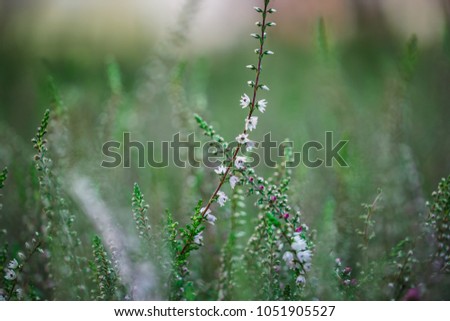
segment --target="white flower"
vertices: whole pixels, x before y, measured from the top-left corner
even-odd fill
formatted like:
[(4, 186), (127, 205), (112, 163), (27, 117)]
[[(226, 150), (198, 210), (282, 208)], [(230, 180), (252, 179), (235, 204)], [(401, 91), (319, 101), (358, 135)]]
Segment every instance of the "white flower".
[(268, 55), (272, 55), (275, 53), (273, 51), (269, 50), (265, 51), (265, 54)]
[(229, 180), (230, 185), (232, 189), (234, 189), (236, 185), (239, 181), (240, 179), (236, 176), (231, 176)]
[(297, 253), (297, 257), (300, 262), (303, 263), (309, 263), (311, 261), (312, 255), (311, 251), (309, 250), (305, 250), (307, 251), (302, 251)]
[(7, 269), (5, 270), (5, 274), (4, 278), (8, 280), (12, 280), (16, 279), (16, 274), (13, 270), (9, 269)]
[(213, 215), (211, 214), (207, 214), (206, 217), (207, 221), (212, 225), (215, 225), (215, 221), (218, 219)]
[(196, 244), (201, 245), (203, 241), (203, 237), (202, 233), (204, 232), (200, 232), (200, 233), (194, 236), (194, 238), (193, 242)]
[(23, 296), (23, 290), (21, 288), (17, 288), (15, 291), (19, 299), (21, 299)]
[(265, 85), (261, 85), (260, 87), (261, 89), (266, 91), (270, 91), (269, 87)]
[(306, 263), (303, 265), (303, 268), (305, 272), (309, 272), (310, 271), (312, 266), (310, 262)]
[(244, 144), (248, 142), (249, 140), (248, 138), (248, 134), (245, 134), (243, 133), (241, 134), (236, 137), (236, 141), (240, 144)]
[(17, 260), (15, 259), (13, 259), (13, 260), (9, 262), (7, 268), (8, 266), (8, 268), (13, 270), (17, 268), (18, 266), (19, 265)]
[(227, 168), (222, 165), (218, 166), (214, 171), (216, 171), (214, 172), (220, 175), (221, 174), (225, 174)]
[(289, 268), (294, 268), (295, 265), (294, 260), (294, 256), (292, 252), (288, 251), (286, 251), (283, 256), (282, 258), (286, 263)]
[(251, 101), (247, 94), (243, 94), (245, 95), (241, 96), (240, 103), (241, 107), (244, 108), (248, 107), (250, 105)]
[(257, 101), (257, 109), (262, 113), (264, 113), (267, 106), (267, 101), (264, 99)]
[(221, 207), (225, 205), (225, 203), (228, 199), (227, 195), (224, 192), (220, 191), (217, 193), (218, 197), (218, 202)]
[(258, 121), (258, 117), (254, 116), (245, 119), (245, 129), (251, 131), (256, 128), (257, 123)]
[(208, 207), (208, 209), (205, 213), (203, 212), (205, 211), (205, 207), (202, 207), (200, 211), (200, 213), (204, 213), (205, 218), (210, 224), (214, 225), (217, 218), (213, 215), (212, 216), (211, 211)]
[(307, 249), (307, 245), (306, 241), (299, 237), (300, 236), (295, 236), (294, 239), (294, 241), (291, 246), (293, 250), (294, 250), (297, 252), (304, 251)]
[(296, 281), (298, 284), (302, 284), (302, 285), (306, 283), (306, 280), (304, 276), (301, 275), (297, 277)]
[(256, 147), (256, 142), (254, 141), (249, 140), (245, 143), (246, 149), (246, 151), (250, 151), (254, 148)]
[(20, 260), (24, 261), (26, 258), (25, 254), (21, 253), (23, 252), (18, 252), (18, 256)]
[(241, 169), (245, 167), (246, 157), (244, 156), (237, 156), (235, 162), (235, 166), (237, 169)]

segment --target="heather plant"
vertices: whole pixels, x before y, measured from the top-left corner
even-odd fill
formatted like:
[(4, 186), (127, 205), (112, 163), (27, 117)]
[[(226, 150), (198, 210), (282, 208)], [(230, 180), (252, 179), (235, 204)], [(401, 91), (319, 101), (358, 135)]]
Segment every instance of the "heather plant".
[(435, 273), (449, 273), (450, 249), (449, 219), (450, 213), (450, 177), (442, 178), (438, 186), (438, 189), (432, 193), (432, 200), (427, 203), (429, 210), (429, 214), (427, 221), (434, 244), (435, 249), (432, 258)]
[[(255, 60), (241, 68), (251, 75), (244, 93), (236, 94), (235, 81), (214, 79), (222, 77), (217, 66), (183, 51), (202, 1), (190, 0), (180, 10), (178, 22), (167, 43), (160, 43), (136, 84), (131, 84), (129, 73), (113, 55), (107, 57), (104, 91), (97, 102), (103, 110), (96, 115), (92, 110), (88, 91), (74, 89), (71, 85), (60, 86), (56, 77), (47, 78), (48, 106), (32, 141), (35, 157), (18, 157), (30, 154), (10, 128), (0, 121), (0, 138), (7, 137), (0, 150), (0, 241), (0, 300), (371, 300), (410, 300), (426, 298), (448, 298), (449, 253), (449, 178), (442, 179), (426, 207), (424, 192), (427, 187), (421, 180), (420, 161), (410, 137), (416, 76), (420, 69), (418, 37), (414, 36), (404, 46), (402, 55), (392, 63), (396, 67), (378, 85), (385, 88), (383, 104), (375, 104), (381, 117), (352, 101), (355, 90), (345, 85), (350, 72), (346, 67), (345, 52), (333, 42), (331, 30), (323, 17), (318, 20), (315, 40), (317, 49), (306, 63), (297, 64), (301, 57), (294, 56), (286, 68), (271, 49), (281, 44), (271, 38), (277, 16), (271, 0), (261, 0), (261, 6), (254, 9), (258, 18), (255, 32), (251, 34)], [(135, 152), (141, 153), (138, 142), (133, 142), (133, 152), (123, 158), (130, 166), (99, 169), (101, 144), (129, 133), (138, 138), (150, 136), (155, 142), (173, 129), (186, 149), (179, 150), (181, 158), (205, 161), (199, 166), (141, 169), (134, 161)], [(315, 135), (323, 129), (330, 129), (338, 136), (349, 142), (341, 152), (350, 167), (333, 164), (332, 168), (293, 167), (298, 139)], [(287, 132), (295, 137), (280, 144), (280, 154), (273, 166), (253, 166), (262, 127), (276, 136)], [(202, 134), (205, 149), (192, 153), (194, 131)], [(218, 98), (235, 104), (225, 108), (214, 108)], [(206, 161), (212, 153), (216, 160), (212, 167)], [(302, 96), (314, 97), (310, 103)], [(369, 135), (375, 127), (377, 135)], [(116, 150), (125, 154), (125, 147)]]

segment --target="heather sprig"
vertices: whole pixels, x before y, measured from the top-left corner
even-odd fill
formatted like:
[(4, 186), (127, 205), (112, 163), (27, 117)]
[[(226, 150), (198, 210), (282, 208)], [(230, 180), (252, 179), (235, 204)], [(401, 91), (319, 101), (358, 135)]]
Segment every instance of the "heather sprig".
[(230, 300), (232, 299), (239, 284), (236, 273), (239, 269), (240, 256), (244, 249), (242, 242), (245, 233), (244, 229), (248, 216), (246, 212), (245, 196), (242, 186), (236, 186), (233, 190), (231, 198), (231, 204), (230, 229), (227, 240), (222, 249), (220, 266), (218, 290), (218, 300)]
[(364, 213), (359, 217), (363, 223), (363, 229), (357, 229), (356, 232), (362, 237), (362, 241), (359, 245), (363, 252), (367, 252), (370, 240), (372, 240), (375, 236), (375, 232), (374, 228), (375, 222), (373, 216), (377, 210), (380, 202), (382, 198), (382, 191), (378, 189), (377, 195), (374, 200), (370, 205), (365, 203), (361, 205), (364, 209)]
[[(248, 65), (247, 68), (256, 72), (254, 80), (250, 80), (246, 83), (252, 88), (252, 99), (245, 93), (241, 98), (241, 108), (249, 108), (247, 116), (244, 120), (244, 131), (235, 138), (239, 144), (233, 153), (230, 162), (228, 163), (219, 183), (203, 210), (202, 215), (205, 216), (212, 203), (217, 200), (217, 196), (226, 180), (233, 165), (238, 160), (243, 161), (238, 155), (241, 147), (250, 143), (247, 132), (248, 123), (252, 118), (255, 109), (259, 109), (263, 113), (267, 104), (265, 100), (256, 101), (258, 90), (269, 90), (268, 86), (260, 82), (260, 78), (262, 67), (263, 57), (274, 54), (269, 50), (265, 50), (265, 41), (267, 37), (266, 28), (276, 25), (275, 23), (267, 21), (269, 15), (276, 12), (276, 10), (269, 7), (270, 0), (264, 0), (264, 8), (255, 7), (255, 10), (261, 15), (262, 21), (258, 21), (256, 25), (261, 28), (259, 33), (250, 34), (252, 37), (258, 40), (260, 46), (255, 51), (258, 57), (256, 65)], [(206, 135), (214, 137), (213, 129), (205, 123), (197, 116), (196, 118), (200, 125), (205, 131)], [(254, 126), (256, 122), (254, 119)]]
[[(38, 153), (34, 156), (35, 167), (38, 171), (39, 189), (42, 208), (42, 242), (47, 250), (54, 254), (50, 259), (48, 263), (50, 272), (48, 277), (58, 279), (68, 279), (72, 282), (73, 288), (69, 289), (60, 286), (53, 280), (55, 295), (61, 294), (67, 292), (75, 291), (77, 297), (84, 297), (86, 288), (83, 282), (83, 267), (85, 259), (76, 252), (81, 246), (81, 241), (78, 236), (77, 232), (73, 227), (75, 216), (71, 211), (73, 208), (63, 190), (58, 173), (48, 152), (46, 135), (48, 134), (48, 130), (50, 119), (50, 110), (47, 109), (35, 136), (32, 140), (33, 146)], [(64, 263), (56, 262), (52, 259), (56, 254), (64, 255)]]
[(342, 297), (347, 300), (353, 300), (357, 299), (357, 293), (360, 283), (353, 275), (354, 274), (353, 270), (351, 266), (345, 266), (340, 258), (336, 258), (335, 262), (335, 266), (334, 268), (335, 274), (338, 284), (337, 283), (338, 290)]
[(120, 278), (117, 270), (114, 268), (112, 260), (108, 254), (104, 245), (99, 236), (95, 236), (92, 241), (92, 251), (94, 259), (91, 263), (91, 269), (93, 273), (94, 279), (97, 286), (97, 290), (93, 291), (94, 299), (99, 300), (120, 300), (124, 298), (122, 291), (122, 286), (120, 283)]
[(4, 187), (4, 183), (6, 180), (8, 175), (8, 171), (7, 167), (5, 167), (0, 174), (0, 189)]
[[(0, 174), (0, 188), (1, 190), (4, 186), (4, 184), (6, 180), (8, 175), (8, 171), (7, 167), (5, 167)], [(1, 210), (3, 205), (2, 204), (1, 202), (0, 204), (0, 210)], [(2, 195), (3, 194), (0, 194), (0, 198)]]
[(388, 288), (388, 292), (392, 299), (399, 300), (405, 295), (406, 291), (414, 286), (413, 273), (413, 269), (418, 262), (414, 254), (414, 249), (412, 241), (407, 237), (392, 248), (389, 257), (389, 264), (392, 271), (389, 279)]
[(133, 216), (138, 233), (139, 237), (148, 243), (152, 242), (151, 225), (147, 213), (149, 205), (145, 203), (144, 196), (141, 191), (139, 186), (136, 182), (134, 185), (132, 197), (132, 208)]
[(43, 254), (44, 252), (41, 246), (42, 244), (40, 235), (37, 231), (30, 242), (25, 242), (25, 251), (21, 252), (17, 252), (16, 256), (11, 258), (10, 261), (6, 261), (7, 255), (7, 247), (5, 247), (0, 260), (0, 268), (4, 264), (6, 265), (2, 268), (3, 274), (2, 280), (0, 280), (0, 289), (3, 289), (0, 294), (5, 301), (29, 299), (32, 296), (25, 292), (30, 290), (30, 285), (24, 282), (24, 269), (36, 252)]
[[(205, 228), (204, 222), (208, 221), (208, 217), (214, 217), (208, 212), (205, 217), (202, 214), (203, 208), (200, 208), (202, 204), (200, 200), (194, 210), (194, 214), (191, 218), (191, 223), (182, 228), (178, 228), (178, 222), (175, 222), (170, 212), (167, 212), (167, 222), (166, 226), (167, 240), (168, 245), (171, 256), (170, 288), (169, 299), (174, 300), (182, 300), (191, 295), (192, 287), (192, 282), (187, 280), (189, 273), (188, 264), (188, 260), (192, 251), (198, 250), (203, 244), (203, 232)], [(212, 225), (214, 221), (210, 219), (209, 221)]]
[(448, 273), (450, 272), (450, 176), (446, 178), (442, 178), (438, 186), (437, 190), (432, 193), (432, 200), (426, 203), (429, 209), (429, 216), (428, 214), (427, 224), (430, 230), (435, 243), (435, 250), (433, 256), (433, 260), (438, 267), (438, 271)]

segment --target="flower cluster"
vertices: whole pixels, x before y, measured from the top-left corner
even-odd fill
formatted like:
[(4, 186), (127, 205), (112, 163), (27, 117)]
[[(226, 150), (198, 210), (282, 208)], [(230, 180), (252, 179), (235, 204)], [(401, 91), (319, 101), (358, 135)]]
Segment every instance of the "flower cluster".
[(306, 280), (304, 273), (310, 271), (311, 267), (312, 252), (308, 249), (308, 245), (305, 239), (301, 238), (300, 233), (295, 232), (294, 235), (293, 241), (290, 248), (294, 251), (289, 250), (284, 253), (283, 258), (287, 266), (291, 269), (296, 269), (300, 271), (300, 273), (295, 281), (299, 284), (305, 284)]
[(352, 268), (349, 266), (342, 268), (342, 262), (340, 258), (336, 258), (335, 263), (335, 272), (338, 279), (339, 285), (344, 290), (356, 288), (358, 284), (358, 280), (356, 278), (352, 278)]
[(5, 270), (4, 278), (7, 280), (11, 281), (16, 279), (17, 275), (15, 271), (16, 271), (19, 266), (18, 260), (14, 259), (13, 260), (9, 262), (6, 269)]

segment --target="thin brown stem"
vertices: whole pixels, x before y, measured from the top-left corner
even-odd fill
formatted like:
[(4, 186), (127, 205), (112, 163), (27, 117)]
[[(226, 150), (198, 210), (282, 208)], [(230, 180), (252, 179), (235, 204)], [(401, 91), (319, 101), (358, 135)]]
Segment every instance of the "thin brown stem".
[[(263, 19), (261, 27), (260, 42), (259, 52), (258, 57), (258, 62), (256, 72), (255, 82), (254, 82), (252, 99), (249, 111), (247, 117), (248, 120), (252, 115), (256, 105), (257, 92), (259, 88), (259, 84), (261, 71), (262, 61), (264, 54), (265, 31), (266, 27), (266, 19), (268, 11), (268, 1), (265, 1), (263, 12)], [(239, 152), (241, 148), (241, 145), (238, 145), (224, 174), (215, 190), (209, 199), (201, 214), (204, 219), (212, 203), (216, 197), (221, 188), (225, 182), (229, 174)], [(184, 254), (191, 242), (187, 242), (181, 250), (180, 255)], [(248, 133), (244, 126), (243, 134)]]

